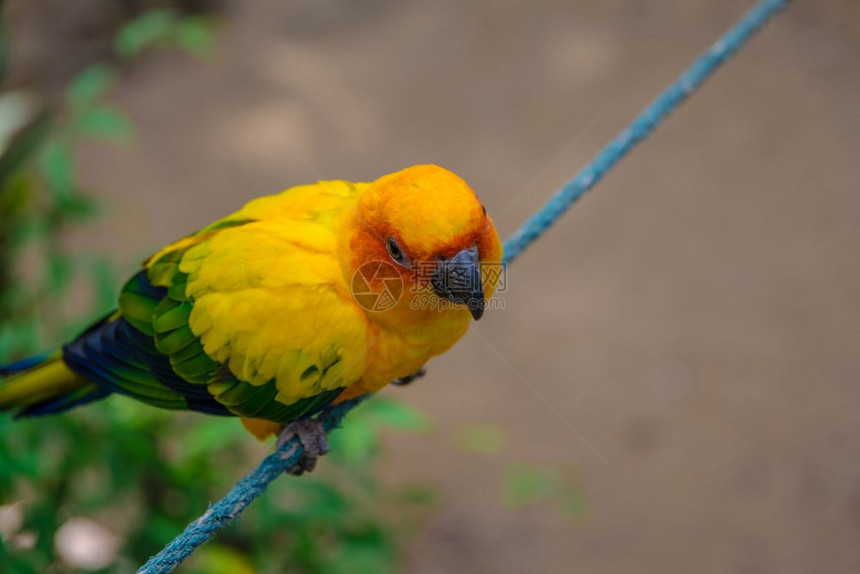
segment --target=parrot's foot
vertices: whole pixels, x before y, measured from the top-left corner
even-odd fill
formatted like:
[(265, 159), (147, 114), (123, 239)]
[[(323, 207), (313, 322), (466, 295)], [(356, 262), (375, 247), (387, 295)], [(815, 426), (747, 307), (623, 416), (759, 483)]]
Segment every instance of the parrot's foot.
[(330, 451), (325, 431), (320, 421), (308, 418), (295, 421), (286, 425), (280, 434), (277, 443), (278, 448), (294, 437), (298, 438), (304, 448), (304, 453), (297, 463), (285, 471), (289, 474), (299, 476), (306, 472), (310, 472), (315, 468), (318, 458)]
[(398, 378), (393, 380), (391, 384), (401, 386), (406, 385), (422, 377), (426, 374), (426, 369), (422, 368), (416, 372), (410, 375), (404, 377)]

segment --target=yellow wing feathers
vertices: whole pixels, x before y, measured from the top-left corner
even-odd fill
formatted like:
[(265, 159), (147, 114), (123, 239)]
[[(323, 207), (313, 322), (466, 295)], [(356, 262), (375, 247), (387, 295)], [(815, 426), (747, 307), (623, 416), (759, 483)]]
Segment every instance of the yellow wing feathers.
[(367, 320), (353, 302), (337, 254), (337, 221), (348, 208), (343, 201), (355, 195), (356, 184), (336, 181), (294, 187), (278, 195), (254, 199), (240, 211), (162, 250), (147, 262), (150, 266), (174, 251), (182, 251), (177, 270), (186, 276), (185, 295), (195, 302), (189, 318), (190, 330), (199, 338), (208, 357), (226, 365), (237, 379), (255, 385), (263, 385), (274, 379), (278, 391), (275, 400), (287, 404), (353, 383), (365, 370), (364, 358)]

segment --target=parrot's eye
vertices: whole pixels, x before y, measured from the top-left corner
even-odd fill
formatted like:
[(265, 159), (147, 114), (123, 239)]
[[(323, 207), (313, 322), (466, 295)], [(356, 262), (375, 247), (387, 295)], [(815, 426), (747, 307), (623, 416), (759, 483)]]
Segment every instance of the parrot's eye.
[(405, 267), (409, 266), (409, 259), (401, 249), (393, 237), (389, 237), (386, 243), (387, 250), (391, 258), (398, 264)]

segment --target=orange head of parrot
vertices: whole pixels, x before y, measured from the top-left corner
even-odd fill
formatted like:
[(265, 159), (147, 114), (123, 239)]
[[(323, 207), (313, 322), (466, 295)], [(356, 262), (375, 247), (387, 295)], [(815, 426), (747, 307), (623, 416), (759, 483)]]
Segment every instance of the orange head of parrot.
[[(360, 196), (355, 211), (357, 222), (350, 247), (353, 254), (352, 269), (356, 270), (367, 264), (374, 263), (384, 267), (390, 277), (402, 281), (402, 298), (390, 309), (403, 320), (414, 321), (421, 314), (429, 318), (428, 312), (441, 311), (458, 315), (468, 312), (476, 320), (482, 316), (488, 299), (495, 290), (499, 275), (490, 268), (500, 266), (502, 248), (495, 227), (482, 204), (464, 180), (452, 172), (434, 165), (418, 165), (382, 177), (373, 182)], [(384, 287), (385, 275), (377, 273), (378, 287)]]

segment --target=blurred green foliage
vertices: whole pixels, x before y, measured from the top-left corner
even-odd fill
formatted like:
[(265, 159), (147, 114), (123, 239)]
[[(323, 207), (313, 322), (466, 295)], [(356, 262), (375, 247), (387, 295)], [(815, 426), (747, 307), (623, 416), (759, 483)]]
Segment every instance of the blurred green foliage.
[(549, 501), (567, 518), (578, 520), (585, 518), (587, 511), (587, 501), (583, 493), (574, 482), (564, 477), (564, 475), (555, 469), (523, 463), (518, 463), (509, 467), (502, 484), (502, 493), (503, 501), (509, 506), (515, 508)]
[[(552, 507), (567, 519), (578, 521), (586, 519), (588, 510), (587, 499), (572, 473), (548, 466), (516, 460), (512, 463), (507, 462), (503, 468), (499, 489), (499, 498), (504, 505), (514, 510), (533, 505), (546, 504)], [(505, 428), (499, 425), (490, 423), (470, 423), (455, 430), (453, 443), (461, 450), (475, 455), (496, 456), (503, 453), (508, 442), (508, 434)]]
[(507, 437), (504, 429), (498, 425), (486, 424), (480, 424), (474, 423), (458, 429), (455, 435), (455, 440), (458, 447), (467, 452), (478, 454), (495, 454), (502, 451), (506, 443)]
[[(63, 531), (85, 518), (101, 530), (89, 571), (108, 573), (132, 572), (221, 496), (272, 447), (255, 442), (234, 419), (161, 411), (118, 396), (60, 416), (16, 421), (0, 416), (0, 573), (63, 573), (83, 570), (62, 547)], [(132, 121), (107, 98), (127, 63), (150, 49), (179, 49), (199, 57), (209, 56), (217, 46), (212, 19), (200, 16), (183, 17), (170, 10), (154, 10), (121, 27), (114, 42), (115, 60), (84, 68), (67, 86), (61, 104), (49, 107), (28, 91), (0, 92), (0, 364), (54, 347), (115, 306), (118, 276), (107, 257), (70, 254), (62, 242), (67, 231), (99, 216), (98, 202), (79, 182), (74, 153), (77, 144), (88, 139), (128, 145), (136, 133)], [(308, 573), (383, 574), (396, 571), (404, 544), (437, 498), (436, 492), (416, 483), (395, 488), (381, 482), (378, 461), (381, 431), (425, 432), (432, 426), (424, 415), (390, 398), (378, 397), (351, 412), (345, 430), (330, 435), (332, 451), (317, 471), (298, 480), (278, 480), (245, 514), (192, 556), (182, 570), (194, 574)], [(571, 518), (583, 518), (586, 501), (572, 479), (556, 470), (518, 462), (505, 468), (499, 487), (499, 500), (514, 509), (547, 501)], [(494, 424), (470, 424), (455, 434), (455, 445), (475, 456), (499, 456), (508, 444), (506, 430)], [(65, 304), (76, 285), (89, 294), (89, 304), (72, 315)], [(0, 80), (9, 59), (0, 29)]]
[(214, 51), (216, 44), (216, 37), (213, 30), (213, 20), (204, 16), (180, 17), (172, 10), (162, 9), (148, 12), (123, 27), (119, 32), (115, 41), (115, 51), (123, 59), (133, 58), (149, 47), (172, 47), (184, 50), (199, 57), (207, 57)]
[[(61, 542), (67, 529), (84, 517), (101, 530), (100, 542), (91, 552), (89, 570), (108, 573), (133, 571), (222, 495), (272, 447), (255, 442), (234, 419), (168, 412), (143, 406), (120, 396), (60, 416), (16, 421), (0, 419), (0, 571), (20, 574), (80, 571)], [(22, 91), (0, 93), (0, 363), (36, 353), (57, 344), (115, 305), (116, 276), (107, 258), (71, 255), (62, 244), (66, 232), (98, 215), (98, 204), (79, 182), (73, 150), (81, 141), (95, 139), (127, 144), (135, 134), (133, 124), (121, 110), (105, 100), (120, 78), (123, 63), (150, 48), (169, 47), (205, 57), (216, 43), (211, 21), (161, 10), (145, 14), (121, 28), (115, 42), (117, 62), (97, 64), (80, 72), (66, 89), (62, 104), (50, 109), (33, 94)], [(430, 425), (421, 414), (397, 402), (380, 398), (360, 407), (349, 417), (349, 431), (332, 434), (332, 452), (318, 471), (300, 480), (279, 480), (244, 516), (194, 555), (183, 571), (198, 573), (393, 573), (410, 526), (435, 497), (421, 486), (392, 488), (381, 485), (376, 466), (381, 429), (422, 431)], [(90, 294), (88, 308), (73, 316), (63, 310), (74, 285), (81, 286)]]
[[(15, 573), (68, 572), (76, 570), (63, 564), (56, 547), (56, 532), (72, 517), (86, 516), (122, 539), (119, 555), (99, 572), (128, 572), (144, 562), (229, 488), (261, 458), (267, 447), (255, 443), (236, 420), (168, 412), (143, 406), (120, 396), (67, 415), (23, 422), (0, 419), (0, 493), (0, 505), (20, 501), (21, 523), (0, 542), (0, 564), (9, 564)], [(390, 425), (386, 418), (394, 411), (400, 419), (422, 417), (398, 403), (378, 398), (350, 414), (349, 425), (368, 429), (356, 439), (351, 431), (332, 434), (332, 452), (318, 471), (301, 479), (277, 481), (240, 519), (193, 556), (186, 571), (202, 574), (223, 571), (239, 572), (380, 573), (395, 571), (400, 549), (410, 532), (408, 526), (434, 497), (419, 485), (395, 489), (381, 487), (375, 465), (380, 431)], [(223, 570), (226, 559), (237, 567)]]

